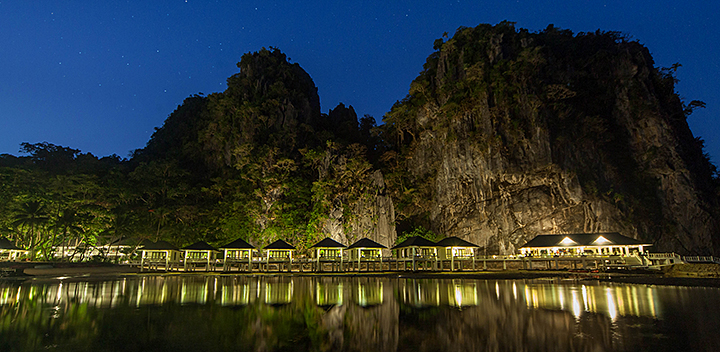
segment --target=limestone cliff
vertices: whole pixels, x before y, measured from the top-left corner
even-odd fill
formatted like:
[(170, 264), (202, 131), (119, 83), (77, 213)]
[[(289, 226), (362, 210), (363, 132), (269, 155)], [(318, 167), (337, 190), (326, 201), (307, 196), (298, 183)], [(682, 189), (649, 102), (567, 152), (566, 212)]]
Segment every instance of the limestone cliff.
[(655, 251), (674, 251), (682, 253), (708, 253), (718, 246), (717, 198), (713, 188), (712, 167), (702, 153), (701, 141), (694, 139), (685, 120), (689, 110), (674, 92), (672, 72), (655, 68), (648, 49), (613, 32), (576, 34), (550, 27), (539, 34), (517, 29), (510, 23), (459, 29), (452, 39), (435, 41), (437, 51), (429, 57), (420, 76), (412, 83), (409, 95), (386, 115), (384, 128), (392, 147), (384, 157), (388, 182), (392, 185), (399, 218), (407, 222), (422, 223), (444, 236), (459, 236), (488, 248), (488, 253), (511, 253), (535, 235), (546, 233), (616, 231), (627, 236), (653, 242)]

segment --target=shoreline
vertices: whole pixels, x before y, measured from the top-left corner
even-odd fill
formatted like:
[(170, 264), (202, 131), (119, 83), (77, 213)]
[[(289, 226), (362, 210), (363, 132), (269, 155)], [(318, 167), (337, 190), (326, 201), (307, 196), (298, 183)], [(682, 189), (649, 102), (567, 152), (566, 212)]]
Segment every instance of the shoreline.
[(701, 287), (720, 287), (720, 278), (713, 274), (714, 270), (709, 275), (700, 271), (684, 271), (673, 268), (661, 271), (639, 270), (635, 271), (587, 272), (573, 272), (565, 270), (501, 270), (438, 272), (397, 272), (393, 271), (371, 272), (245, 272), (199, 271), (186, 272), (178, 271), (139, 271), (139, 268), (126, 265), (100, 263), (96, 264), (80, 263), (54, 263), (26, 262), (22, 263), (4, 262), (0, 264), (3, 274), (0, 281), (51, 280), (65, 279), (82, 280), (98, 280), (132, 276), (155, 275), (173, 276), (178, 275), (207, 275), (230, 276), (244, 275), (257, 276), (337, 277), (386, 277), (428, 279), (467, 279), (490, 280), (545, 279), (594, 280), (605, 282), (646, 285), (682, 286)]

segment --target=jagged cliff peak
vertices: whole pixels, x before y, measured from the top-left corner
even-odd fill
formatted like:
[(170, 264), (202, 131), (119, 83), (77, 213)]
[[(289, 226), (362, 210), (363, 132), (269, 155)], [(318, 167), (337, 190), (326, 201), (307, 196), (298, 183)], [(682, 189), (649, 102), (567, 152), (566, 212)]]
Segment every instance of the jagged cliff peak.
[(705, 254), (718, 245), (717, 198), (711, 176), (713, 168), (686, 124), (687, 107), (677, 96), (671, 71), (656, 68), (648, 49), (616, 32), (574, 33), (551, 26), (536, 34), (509, 24), (483, 25), (473, 28), (460, 28), (451, 39), (435, 41), (436, 52), (429, 56), (422, 72), (412, 83), (408, 97), (397, 103), (385, 117), (385, 131), (396, 157), (394, 167), (387, 167), (388, 183), (404, 187), (394, 191), (400, 219), (425, 225), (440, 234), (462, 236), (480, 244), (488, 243), (498, 253), (509, 253), (537, 234), (612, 231), (653, 242), (658, 250)]

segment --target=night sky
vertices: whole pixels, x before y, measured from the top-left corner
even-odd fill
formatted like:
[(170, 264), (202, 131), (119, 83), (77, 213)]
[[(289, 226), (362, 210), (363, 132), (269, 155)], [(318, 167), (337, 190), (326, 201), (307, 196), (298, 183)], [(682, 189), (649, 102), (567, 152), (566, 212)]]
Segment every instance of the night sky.
[(311, 75), (319, 91), (323, 113), (342, 102), (354, 107), (359, 116), (369, 114), (380, 120), (396, 101), (406, 96), (411, 81), (418, 75), (427, 56), (432, 53), (433, 41), (447, 32), (451, 36), (459, 26), (473, 27), (481, 23), (516, 22), (516, 26), (538, 32), (549, 24), (578, 33), (600, 30), (621, 31), (649, 48), (658, 66), (668, 67), (677, 62), (682, 64), (676, 75), (680, 82), (675, 88), (686, 101), (702, 100), (708, 105), (687, 119), (695, 135), (706, 139), (707, 149), (716, 165), (720, 160), (720, 1), (587, 1), (497, 1), (367, 1), (350, 3), (343, 1), (200, 1), (196, 0), (150, 1), (79, 1), (0, 0), (0, 153), (19, 155), (20, 142), (48, 142), (103, 156), (113, 154), (125, 157), (134, 149), (144, 147), (152, 133), (187, 96), (224, 91), (226, 79), (238, 71), (236, 65), (242, 54), (271, 46), (279, 48)]

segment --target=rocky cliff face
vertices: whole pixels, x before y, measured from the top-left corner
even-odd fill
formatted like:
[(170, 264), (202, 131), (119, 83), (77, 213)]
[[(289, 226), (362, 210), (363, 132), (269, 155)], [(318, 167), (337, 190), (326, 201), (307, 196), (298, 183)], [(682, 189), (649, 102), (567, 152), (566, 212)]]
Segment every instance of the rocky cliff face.
[(386, 185), (382, 171), (373, 168), (367, 159), (367, 149), (360, 134), (357, 116), (353, 108), (341, 104), (329, 112), (327, 119), (328, 129), (332, 128), (336, 142), (329, 142), (323, 151), (313, 158), (311, 153), (306, 153), (306, 158), (311, 158), (318, 172), (318, 176), (313, 188), (316, 204), (323, 208), (324, 218), (321, 232), (341, 243), (349, 245), (362, 238), (367, 237), (389, 248), (393, 246), (397, 237), (395, 227), (395, 213), (392, 199), (386, 192)]
[(402, 218), (425, 219), (433, 231), (448, 236), (458, 236), (502, 254), (511, 253), (537, 234), (612, 231), (653, 243), (655, 251), (674, 251), (682, 253), (709, 253), (718, 242), (717, 200), (713, 190), (709, 164), (684, 120), (688, 111), (673, 90), (672, 73), (655, 68), (647, 49), (614, 33), (573, 34), (550, 27), (540, 34), (515, 29), (510, 23), (461, 29), (447, 42), (436, 41), (437, 52), (429, 57), (422, 74), (412, 84), (410, 94), (385, 116), (386, 130), (394, 142), (397, 166), (386, 173), (404, 174), (405, 180), (391, 180), (391, 184), (411, 184), (415, 193), (394, 192)]
[[(322, 229), (323, 233), (335, 240), (346, 245), (350, 245), (360, 239), (365, 237), (391, 248), (394, 245), (397, 237), (395, 226), (395, 216), (394, 207), (391, 197), (386, 194), (386, 187), (381, 170), (373, 170), (369, 176), (370, 185), (365, 191), (363, 196), (349, 204), (344, 206), (341, 200), (334, 201), (331, 209), (329, 210)], [(346, 208), (351, 211), (345, 213)], [(384, 254), (389, 255), (389, 251)]]

